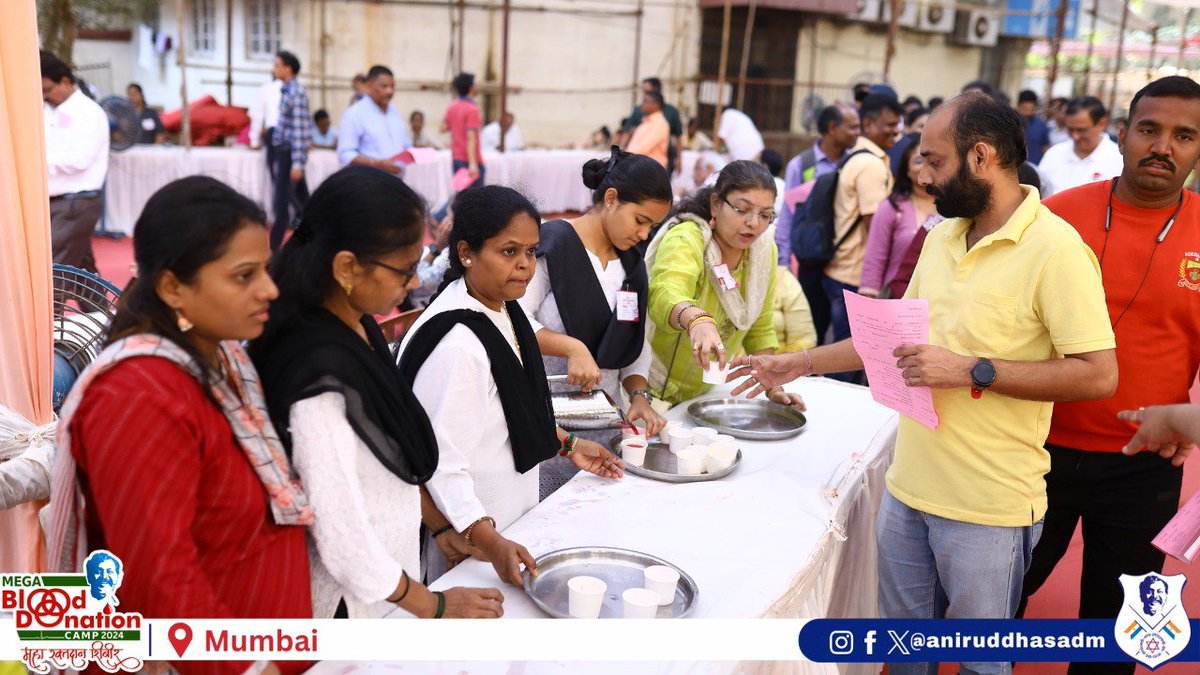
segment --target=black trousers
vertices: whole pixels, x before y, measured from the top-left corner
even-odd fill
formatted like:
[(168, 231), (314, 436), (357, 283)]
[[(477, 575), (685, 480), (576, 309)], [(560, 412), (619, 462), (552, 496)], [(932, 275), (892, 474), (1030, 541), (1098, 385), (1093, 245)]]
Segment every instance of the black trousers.
[(806, 266), (801, 264), (798, 269), (797, 277), (808, 302), (817, 336), (818, 345), (826, 344), (826, 337), (831, 321), (831, 305), (822, 284), (824, 276), (824, 266)]
[(309, 193), (305, 176), (298, 182), (291, 180), (292, 161), (290, 145), (273, 146), (274, 128), (267, 132), (266, 147), (267, 161), (273, 184), (273, 199), (274, 223), (270, 232), (270, 246), (272, 251), (278, 251), (286, 233), (292, 226), (293, 218), (301, 215), (303, 206), (309, 197)]
[[(1023, 616), (1028, 598), (1041, 587), (1065, 553), (1078, 523), (1082, 520), (1084, 551), (1080, 589), (1079, 619), (1115, 619), (1123, 602), (1123, 591), (1118, 578), (1123, 574), (1137, 575), (1162, 571), (1166, 556), (1149, 543), (1175, 514), (1179, 506), (1183, 471), (1155, 454), (1144, 452), (1131, 457), (1119, 453), (1087, 452), (1046, 444), (1053, 465), (1047, 477), (1048, 506), (1041, 538), (1033, 551), (1031, 566), (1025, 577), (1022, 602), (1017, 616)], [(1134, 673), (1134, 664), (1113, 663), (1109, 664), (1071, 664), (1069, 675), (1099, 673)]]
[(97, 272), (92, 244), (92, 236), (104, 209), (104, 200), (97, 192), (96, 196), (86, 197), (52, 197), (49, 204), (50, 212), (53, 262), (73, 266), (91, 272)]

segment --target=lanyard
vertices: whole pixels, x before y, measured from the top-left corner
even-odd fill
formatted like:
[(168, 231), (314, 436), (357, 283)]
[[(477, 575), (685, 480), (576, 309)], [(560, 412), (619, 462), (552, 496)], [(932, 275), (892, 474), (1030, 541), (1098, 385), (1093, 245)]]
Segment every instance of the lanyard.
[[(1113, 323), (1113, 331), (1130, 308), (1140, 293), (1148, 276), (1155, 255), (1159, 246), (1166, 238), (1181, 211), (1184, 201), (1184, 195), (1181, 191), (1178, 203), (1174, 211), (1167, 221), (1157, 237), (1141, 281), (1131, 299)], [(1099, 262), (1100, 269), (1103, 277), (1103, 264), (1107, 246), (1109, 232), (1111, 228), (1113, 208), (1112, 203), (1119, 177), (1114, 178), (1108, 198), (1105, 221), (1105, 235)]]

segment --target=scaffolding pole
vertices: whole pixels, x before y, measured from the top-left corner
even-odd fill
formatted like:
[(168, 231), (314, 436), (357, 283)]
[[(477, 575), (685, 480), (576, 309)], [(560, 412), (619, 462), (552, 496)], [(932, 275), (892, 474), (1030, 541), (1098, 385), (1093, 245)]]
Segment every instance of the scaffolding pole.
[(750, 0), (749, 4), (748, 13), (743, 39), (742, 52), (739, 74), (739, 81), (737, 103), (737, 108), (744, 111), (745, 85), (749, 61), (750, 51), (750, 47), (753, 34), (756, 12), (757, 0)]
[[(500, 118), (507, 112), (507, 90), (509, 59), (511, 0), (504, 0), (503, 4), (502, 25), (502, 45), (500, 87)], [(506, 149), (505, 144), (506, 133), (501, 129), (499, 148), (499, 152), (504, 153)], [(478, 134), (477, 143), (481, 141)]]
[(190, 112), (187, 93), (186, 44), (185, 31), (186, 25), (185, 16), (187, 8), (187, 0), (176, 0), (177, 25), (179, 44), (177, 50), (177, 60), (180, 71), (181, 83), (180, 87), (182, 104), (181, 139), (184, 148), (190, 148), (191, 144)]
[(1155, 24), (1152, 28), (1151, 33), (1152, 38), (1150, 51), (1149, 62), (1146, 76), (1147, 82), (1153, 80), (1156, 67), (1159, 25)]
[(1108, 107), (1109, 114), (1112, 115), (1115, 106), (1117, 91), (1119, 84), (1119, 78), (1122, 67), (1124, 52), (1125, 35), (1130, 11), (1129, 4), (1129, 0), (1124, 0), (1122, 16), (1118, 38), (1116, 56), (1113, 69), (1113, 74), (1112, 85), (1109, 92)]
[(643, 9), (644, 0), (638, 0), (635, 35), (633, 63), (633, 75), (631, 95), (631, 106), (637, 106), (638, 102), (637, 97), (639, 86), (640, 65), (642, 36), (643, 32), (643, 20), (644, 16)]
[(900, 0), (889, 0), (890, 19), (888, 24), (887, 39), (883, 69), (884, 81), (889, 81), (890, 67), (896, 51), (895, 44), (898, 27), (898, 22), (901, 4)]
[(1083, 94), (1087, 96), (1090, 92), (1090, 83), (1091, 63), (1093, 52), (1095, 38), (1097, 18), (1097, 4), (1100, 0), (1093, 0), (1091, 11), (1091, 25), (1088, 37), (1087, 50), (1085, 60), (1083, 76)]
[(1060, 0), (1056, 15), (1055, 38), (1051, 45), (1050, 66), (1046, 86), (1046, 102), (1050, 101), (1053, 97), (1054, 84), (1057, 78), (1059, 65), (1059, 51), (1064, 36), (1067, 8), (1068, 4), (1067, 0)]
[(714, 108), (715, 112), (713, 124), (713, 141), (719, 140), (719, 125), (724, 106), (723, 95), (728, 55), (731, 24), (732, 0), (726, 0), (724, 7), (722, 42), (720, 55), (717, 88)]

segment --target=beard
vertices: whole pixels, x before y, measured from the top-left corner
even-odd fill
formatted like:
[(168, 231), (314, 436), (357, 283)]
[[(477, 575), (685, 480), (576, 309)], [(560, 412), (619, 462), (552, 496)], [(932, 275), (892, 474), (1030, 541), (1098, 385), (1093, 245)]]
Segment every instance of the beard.
[(991, 205), (993, 191), (991, 184), (970, 174), (964, 157), (955, 176), (941, 185), (931, 185), (926, 188), (927, 193), (934, 197), (938, 213), (946, 218), (958, 218), (973, 219), (986, 211)]

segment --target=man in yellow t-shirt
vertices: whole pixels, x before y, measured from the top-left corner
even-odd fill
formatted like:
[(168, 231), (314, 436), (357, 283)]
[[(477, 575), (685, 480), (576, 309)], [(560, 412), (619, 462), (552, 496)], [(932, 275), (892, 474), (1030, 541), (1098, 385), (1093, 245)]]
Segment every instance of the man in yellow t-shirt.
[[(1043, 445), (1049, 426), (1052, 402), (1109, 398), (1116, 389), (1117, 373), (1114, 344), (1097, 261), (1075, 230), (1040, 204), (1038, 191), (1018, 184), (1017, 169), (1025, 160), (1023, 129), (1016, 110), (974, 91), (944, 104), (933, 114), (922, 137), (921, 153), (926, 161), (918, 180), (936, 200), (939, 213), (948, 218), (929, 234), (905, 298), (926, 300), (929, 307), (929, 345), (902, 345), (894, 352), (908, 387), (929, 387), (941, 422), (935, 431), (903, 416), (878, 522), (880, 614), (885, 618), (1012, 618), (1020, 600), (1022, 583), (1046, 508), (1045, 476), (1051, 464)], [(752, 376), (733, 392), (753, 395), (801, 376), (858, 369), (863, 363), (849, 340), (798, 354), (744, 358), (734, 376)], [(1009, 664), (964, 664), (971, 673), (1009, 673)], [(926, 670), (919, 664), (893, 664), (892, 675)]]

